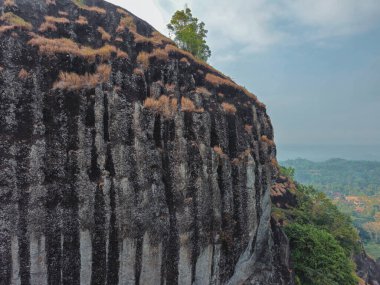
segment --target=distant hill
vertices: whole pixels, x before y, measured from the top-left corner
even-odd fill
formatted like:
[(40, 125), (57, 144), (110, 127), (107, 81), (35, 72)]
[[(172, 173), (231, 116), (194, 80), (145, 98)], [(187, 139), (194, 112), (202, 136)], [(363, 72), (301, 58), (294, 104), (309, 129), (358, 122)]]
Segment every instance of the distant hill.
[(330, 195), (332, 194), (341, 193), (347, 195), (354, 195), (363, 194), (371, 196), (373, 195), (380, 194), (380, 162), (366, 161), (352, 161), (341, 159), (331, 159), (324, 162), (315, 162), (304, 159), (297, 159), (293, 160), (287, 160), (279, 163), (282, 165), (287, 167), (291, 167), (295, 169), (295, 179), (301, 183), (314, 185), (320, 190)]

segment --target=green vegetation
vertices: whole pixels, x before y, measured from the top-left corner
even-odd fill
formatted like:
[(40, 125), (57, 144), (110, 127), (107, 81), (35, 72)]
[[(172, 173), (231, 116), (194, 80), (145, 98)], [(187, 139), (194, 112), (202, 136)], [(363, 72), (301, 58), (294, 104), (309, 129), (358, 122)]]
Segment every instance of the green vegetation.
[(209, 47), (206, 43), (207, 31), (204, 22), (198, 22), (199, 20), (193, 16), (191, 10), (187, 6), (184, 10), (180, 10), (176, 11), (172, 17), (170, 22), (167, 26), (169, 30), (171, 35), (174, 35), (174, 40), (180, 48), (190, 52), (196, 57), (202, 60), (206, 61), (211, 56), (211, 52)]
[[(273, 216), (285, 225), (285, 230), (290, 240), (291, 252), (291, 256), (294, 266), (298, 284), (307, 285), (343, 284), (348, 285), (358, 283), (354, 270), (355, 269), (351, 259), (352, 255), (359, 250), (359, 236), (357, 230), (353, 227), (350, 217), (342, 213), (325, 194), (317, 191), (313, 187), (296, 183), (296, 191), (295, 191), (297, 206), (285, 209), (273, 207)], [(292, 168), (281, 167), (280, 171), (282, 175), (286, 175), (289, 179), (293, 180), (294, 172)]]
[(380, 258), (380, 162), (358, 161), (349, 161), (341, 159), (332, 159), (325, 162), (314, 162), (303, 159), (283, 161), (282, 165), (288, 166), (284, 169), (295, 168), (295, 179), (301, 183), (311, 185), (316, 189), (327, 194), (342, 212), (350, 215), (354, 225), (358, 230), (367, 253), (375, 259)]
[(27, 30), (31, 30), (33, 28), (32, 24), (26, 21), (22, 18), (18, 16), (11, 12), (7, 12), (9, 13), (5, 13), (2, 17), (1, 15), (0, 20), (4, 21), (11, 25), (13, 25), (16, 27), (22, 28)]
[(289, 178), (292, 180), (294, 180), (295, 173), (295, 169), (291, 167), (286, 167), (280, 166), (280, 174)]
[(94, 6), (89, 6), (85, 5), (85, 1), (83, 0), (72, 0), (72, 1), (78, 8), (92, 12), (94, 12), (100, 14), (106, 14), (106, 10), (102, 8)]
[(342, 248), (333, 236), (324, 230), (321, 230), (312, 225), (305, 225), (294, 223), (286, 227), (286, 232), (290, 240), (290, 245), (292, 249), (291, 256), (295, 266), (295, 271), (297, 275), (298, 282), (303, 285), (339, 285), (343, 284), (348, 285), (355, 285), (359, 282), (354, 274), (354, 265), (345, 254)]

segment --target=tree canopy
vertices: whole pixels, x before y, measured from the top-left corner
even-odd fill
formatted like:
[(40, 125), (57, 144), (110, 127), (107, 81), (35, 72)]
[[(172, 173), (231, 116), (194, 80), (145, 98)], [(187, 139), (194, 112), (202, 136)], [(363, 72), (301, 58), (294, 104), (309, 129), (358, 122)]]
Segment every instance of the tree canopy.
[(174, 36), (174, 40), (178, 45), (181, 48), (190, 52), (195, 56), (200, 59), (207, 61), (211, 54), (210, 48), (206, 43), (206, 39), (208, 31), (205, 28), (204, 22), (200, 22), (197, 18), (193, 17), (192, 13), (190, 9), (186, 7), (184, 10), (180, 10), (176, 11), (172, 17), (170, 22), (167, 26), (170, 32), (171, 36)]
[(294, 223), (286, 227), (286, 232), (290, 240), (291, 254), (297, 276), (301, 284), (306, 285), (339, 285), (343, 284), (348, 285), (357, 285), (358, 281), (354, 274), (354, 265), (346, 255), (343, 249), (334, 237), (325, 230), (321, 230), (312, 225)]

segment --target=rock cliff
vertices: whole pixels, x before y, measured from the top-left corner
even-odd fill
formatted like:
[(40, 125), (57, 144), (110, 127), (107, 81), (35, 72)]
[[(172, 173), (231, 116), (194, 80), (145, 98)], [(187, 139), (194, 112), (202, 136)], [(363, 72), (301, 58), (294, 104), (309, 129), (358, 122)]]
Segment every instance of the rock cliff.
[(145, 22), (126, 11), (103, 1), (37, 0), (0, 0), (0, 257), (0, 284), (269, 284), (292, 284), (288, 263), (287, 238), (271, 219), (270, 188), (276, 175), (275, 150), (272, 127), (264, 105), (251, 93), (208, 65), (176, 47), (174, 43), (160, 34)]

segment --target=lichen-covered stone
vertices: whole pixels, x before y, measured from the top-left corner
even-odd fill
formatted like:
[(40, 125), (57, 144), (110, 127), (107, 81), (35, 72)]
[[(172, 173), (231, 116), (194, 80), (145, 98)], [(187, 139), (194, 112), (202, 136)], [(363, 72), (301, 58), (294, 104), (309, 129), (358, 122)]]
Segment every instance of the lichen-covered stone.
[[(0, 284), (269, 284), (293, 284), (288, 267), (287, 238), (271, 220), (270, 188), (276, 173), (273, 163), (275, 156), (272, 126), (264, 106), (256, 97), (204, 63), (181, 51), (155, 32), (151, 26), (129, 13), (103, 1), (88, 0), (85, 4), (68, 0), (15, 0), (15, 6), (4, 6), (0, 0), (1, 13), (12, 12), (34, 26), (31, 30), (17, 26), (0, 33)], [(177, 104), (169, 106), (171, 112), (165, 113), (143, 106), (147, 97), (158, 98), (164, 95)], [(31, 39), (49, 38), (70, 38), (72, 49), (31, 44)], [(61, 17), (67, 14), (68, 21), (55, 22), (56, 29), (38, 30), (45, 16)], [(183, 96), (192, 101), (197, 109), (184, 111), (180, 103)], [(111, 74), (101, 74), (97, 68), (102, 64), (111, 66)], [(234, 105), (237, 113), (225, 112), (222, 107), (223, 102)], [(112, 36), (104, 43), (97, 27), (101, 27)], [(148, 64), (137, 60), (141, 51), (150, 54)], [(120, 24), (120, 20), (130, 16), (134, 24), (128, 27)], [(108, 55), (98, 50), (107, 44), (114, 46)], [(156, 49), (167, 52), (167, 57), (153, 56)], [(53, 84), (62, 79), (59, 72), (65, 72), (65, 84)], [(86, 17), (88, 24), (75, 22), (80, 16)], [(92, 80), (91, 84), (76, 82), (78, 78)], [(214, 74), (212, 82), (206, 80), (206, 74)], [(73, 80), (71, 87), (66, 84), (68, 80)], [(213, 151), (218, 146), (223, 153)], [(0, 25), (8, 25), (1, 19)]]

